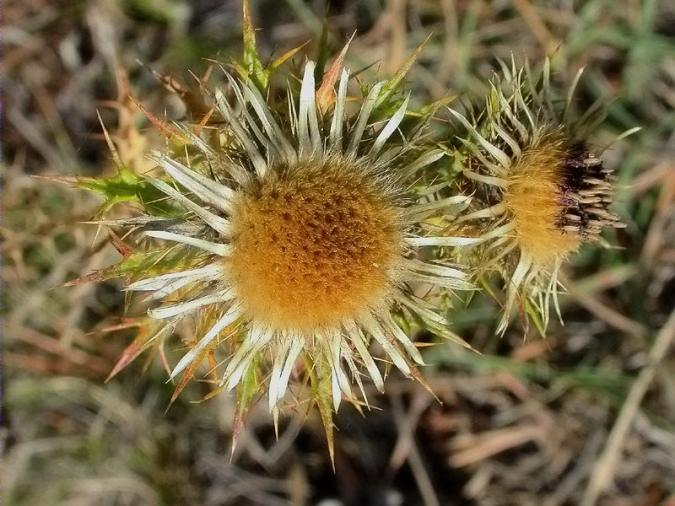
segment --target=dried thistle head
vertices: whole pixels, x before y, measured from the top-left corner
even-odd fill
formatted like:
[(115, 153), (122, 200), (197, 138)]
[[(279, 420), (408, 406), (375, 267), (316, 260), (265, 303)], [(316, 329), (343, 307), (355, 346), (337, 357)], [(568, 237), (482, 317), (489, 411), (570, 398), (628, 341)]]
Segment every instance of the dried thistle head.
[(525, 317), (533, 317), (542, 334), (547, 326), (551, 301), (557, 307), (558, 274), (561, 264), (584, 243), (597, 240), (603, 228), (620, 226), (619, 220), (609, 209), (613, 195), (613, 173), (588, 149), (587, 136), (595, 123), (599, 109), (593, 108), (584, 116), (575, 120), (571, 116), (572, 85), (565, 102), (556, 101), (549, 84), (549, 65), (547, 59), (541, 76), (535, 77), (528, 67), (517, 69), (514, 62), (510, 69), (503, 64), (503, 74), (494, 79), (482, 115), (472, 123), (455, 111), (451, 111), (470, 133), (457, 152), (466, 164), (464, 175), (480, 187), (483, 199), (474, 199), (475, 210), (459, 219), (483, 239), (475, 260), (480, 269), (494, 269), (500, 273), (506, 286), (506, 304), (498, 329), (500, 333), (506, 329), (513, 306), (518, 305)]

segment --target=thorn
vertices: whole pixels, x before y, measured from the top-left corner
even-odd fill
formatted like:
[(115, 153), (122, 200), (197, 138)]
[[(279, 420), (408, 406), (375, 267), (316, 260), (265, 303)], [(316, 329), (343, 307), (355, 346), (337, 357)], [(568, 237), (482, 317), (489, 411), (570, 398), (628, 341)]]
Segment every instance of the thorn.
[(123, 167), (122, 161), (118, 151), (109, 134), (106, 128), (99, 111), (97, 109), (96, 113), (99, 121), (101, 125), (104, 137), (107, 145), (111, 153), (113, 158), (113, 162), (118, 169), (118, 170)]
[(125, 259), (132, 255), (133, 251), (131, 247), (124, 243), (120, 237), (112, 230), (109, 229), (108, 232), (112, 243), (115, 248), (122, 256)]
[(279, 421), (279, 410), (277, 406), (275, 406), (272, 410), (274, 428), (275, 432), (275, 436), (277, 441), (279, 440), (279, 427), (278, 429)]

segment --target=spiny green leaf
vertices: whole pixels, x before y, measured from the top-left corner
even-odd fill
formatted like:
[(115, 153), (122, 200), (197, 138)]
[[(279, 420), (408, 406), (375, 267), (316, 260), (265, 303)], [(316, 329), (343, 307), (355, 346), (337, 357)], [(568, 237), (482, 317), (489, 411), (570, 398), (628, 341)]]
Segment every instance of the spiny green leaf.
[(98, 282), (116, 278), (126, 278), (130, 281), (136, 280), (173, 271), (179, 269), (192, 267), (197, 263), (198, 254), (181, 247), (168, 250), (164, 249), (160, 250), (133, 252), (118, 263), (107, 268), (95, 271), (86, 275), (67, 282), (64, 286), (72, 286), (86, 282)]
[(136, 202), (142, 205), (145, 211), (154, 216), (177, 216), (181, 211), (166, 201), (165, 195), (139, 176), (122, 165), (115, 176), (104, 178), (79, 178), (74, 182), (77, 187), (97, 192), (105, 198), (104, 211), (109, 210), (114, 204), (125, 202)]
[(244, 424), (244, 421), (252, 404), (260, 393), (260, 386), (258, 370), (259, 364), (259, 359), (254, 359), (245, 372), (236, 393), (237, 395), (233, 427), (231, 455), (233, 455), (239, 440), (240, 434)]
[(328, 20), (324, 18), (316, 59), (316, 64), (314, 74), (315, 80), (318, 84), (321, 82), (325, 71), (325, 67), (330, 54), (330, 49), (328, 41)]
[(269, 79), (269, 72), (263, 67), (257, 47), (255, 29), (252, 23), (249, 0), (243, 0), (243, 44), (244, 48), (243, 57), (243, 61), (246, 72), (246, 76), (252, 80), (261, 91), (266, 90)]
[(332, 465), (334, 466), (334, 434), (333, 417), (332, 390), (330, 370), (330, 366), (324, 356), (321, 356), (312, 363), (312, 359), (305, 357), (305, 366), (309, 376), (313, 399), (317, 406), (326, 436), (328, 450)]
[(174, 270), (190, 268), (194, 266), (199, 257), (194, 251), (179, 247), (168, 252), (164, 249), (144, 252), (135, 252), (117, 265), (120, 276), (129, 276), (133, 279), (166, 273)]
[(529, 319), (528, 321), (532, 321), (537, 329), (541, 337), (545, 339), (546, 333), (546, 327), (543, 320), (540, 312), (537, 308), (528, 298), (525, 302), (525, 308), (527, 315)]
[(419, 56), (421, 52), (431, 38), (431, 33), (415, 50), (407, 60), (403, 64), (399, 70), (385, 83), (379, 98), (376, 104), (376, 109), (384, 106), (393, 94), (397, 91), (399, 86)]
[(269, 75), (273, 74), (277, 69), (301, 50), (309, 44), (309, 41), (308, 41), (286, 52), (277, 58), (268, 65), (267, 70)]

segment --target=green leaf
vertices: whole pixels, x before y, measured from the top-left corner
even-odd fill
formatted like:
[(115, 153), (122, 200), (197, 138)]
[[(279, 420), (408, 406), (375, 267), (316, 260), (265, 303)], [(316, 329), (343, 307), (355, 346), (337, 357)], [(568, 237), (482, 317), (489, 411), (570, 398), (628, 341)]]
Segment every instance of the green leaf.
[(196, 262), (199, 258), (199, 254), (190, 249), (178, 247), (168, 251), (164, 249), (133, 253), (126, 258), (118, 265), (120, 276), (129, 276), (133, 279), (166, 273), (171, 271), (193, 267)]
[(243, 47), (244, 45), (243, 60), (244, 66), (247, 73), (245, 77), (249, 77), (262, 92), (267, 89), (269, 78), (269, 73), (264, 67), (261, 61), (257, 47), (255, 29), (251, 21), (249, 0), (243, 0)]
[(536, 305), (528, 298), (525, 302), (525, 310), (530, 322), (533, 322), (539, 333), (542, 338), (546, 338), (546, 325), (545, 325), (541, 314)]
[(74, 181), (76, 187), (96, 192), (102, 195), (106, 201), (101, 212), (107, 211), (116, 204), (126, 202), (135, 202), (140, 204), (146, 212), (154, 216), (175, 216), (181, 213), (180, 209), (171, 204), (163, 193), (126, 167), (121, 166), (117, 174), (108, 178), (79, 178)]
[(315, 80), (317, 83), (321, 83), (325, 71), (325, 67), (330, 54), (330, 49), (328, 41), (328, 20), (324, 18), (320, 40), (319, 39), (318, 53), (316, 57), (316, 64), (314, 74)]
[(258, 359), (254, 359), (244, 374), (236, 392), (236, 403), (233, 426), (231, 456), (236, 449), (244, 422), (250, 408), (255, 401), (256, 397), (260, 394), (260, 386), (258, 370)]
[(178, 248), (133, 252), (116, 264), (101, 270), (97, 270), (68, 282), (64, 286), (72, 286), (87, 282), (98, 282), (110, 279), (123, 277), (131, 281), (165, 273), (182, 268), (193, 267), (199, 257), (191, 250), (178, 247)]
[(376, 108), (382, 107), (392, 95), (397, 91), (399, 86), (419, 56), (421, 52), (431, 38), (431, 33), (415, 50), (396, 73), (384, 85), (379, 98), (376, 104)]
[(321, 355), (315, 359), (313, 364), (311, 358), (305, 357), (305, 366), (308, 372), (312, 394), (314, 400), (317, 406), (326, 436), (328, 449), (331, 462), (334, 467), (334, 435), (333, 416), (332, 393), (330, 366), (326, 358)]
[(287, 51), (283, 54), (270, 63), (267, 68), (268, 74), (269, 75), (273, 74), (277, 69), (301, 50), (309, 44), (309, 41)]

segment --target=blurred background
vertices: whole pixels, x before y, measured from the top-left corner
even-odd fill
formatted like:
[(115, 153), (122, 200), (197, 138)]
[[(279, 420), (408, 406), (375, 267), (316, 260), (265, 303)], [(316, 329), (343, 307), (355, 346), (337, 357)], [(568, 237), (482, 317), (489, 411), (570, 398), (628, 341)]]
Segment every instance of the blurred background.
[(140, 159), (154, 139), (126, 97), (132, 93), (157, 115), (181, 118), (181, 102), (152, 72), (187, 83), (207, 69), (206, 57), (224, 60), (241, 52), (241, 3), (237, 0), (4, 0), (0, 80), (3, 94), (2, 149), (2, 247), (3, 373), (0, 482), (4, 506), (221, 505), (546, 505), (675, 505), (675, 356), (673, 352), (675, 279), (675, 4), (667, 0), (590, 0), (586, 1), (474, 0), (250, 0), (262, 54), (272, 57), (312, 38), (308, 51), (315, 51), (326, 15), (331, 46), (337, 49), (357, 30), (348, 62), (353, 69), (372, 64), (370, 72), (387, 76), (431, 33), (431, 38), (408, 77), (417, 102), (452, 94), (479, 98), (499, 58), (552, 55), (555, 83), (569, 83), (582, 65), (586, 67), (575, 104), (582, 111), (600, 97), (610, 103), (607, 118), (590, 144), (601, 149), (624, 130), (641, 125), (641, 132), (614, 144), (604, 154), (605, 163), (618, 171), (617, 210), (628, 228), (607, 234), (608, 247), (586, 246), (564, 273), (569, 294), (562, 297), (565, 326), (554, 323), (547, 338), (525, 337), (517, 320), (502, 340), (493, 335), (498, 304), (481, 296), (450, 315), (458, 332), (485, 355), (480, 357), (447, 344), (428, 349), (425, 373), (439, 400), (405, 378), (390, 376), (386, 395), (369, 394), (375, 408), (364, 417), (345, 405), (337, 418), (335, 473), (331, 467), (319, 418), (301, 409), (282, 420), (278, 441), (264, 406), (252, 413), (239, 447), (230, 461), (233, 403), (227, 394), (199, 403), (207, 389), (195, 382), (166, 413), (173, 390), (158, 357), (142, 357), (108, 383), (103, 383), (134, 332), (124, 328), (124, 296), (117, 281), (63, 286), (70, 279), (115, 263), (119, 257), (105, 234), (81, 222), (91, 219), (101, 202), (93, 195), (38, 176), (111, 175), (112, 165), (97, 117), (97, 110), (129, 154)]

